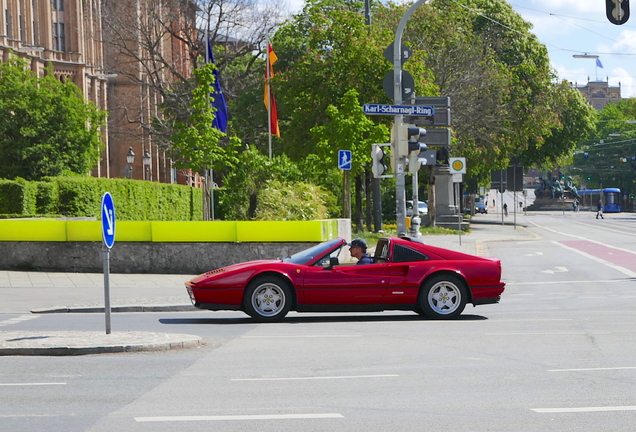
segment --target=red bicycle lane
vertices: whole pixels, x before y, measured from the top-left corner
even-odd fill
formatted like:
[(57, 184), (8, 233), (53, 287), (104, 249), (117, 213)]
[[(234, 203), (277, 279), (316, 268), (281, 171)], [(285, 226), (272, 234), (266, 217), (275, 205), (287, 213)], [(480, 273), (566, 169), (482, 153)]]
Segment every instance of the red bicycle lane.
[(586, 240), (570, 240), (566, 241), (560, 241), (561, 244), (580, 251), (595, 257), (630, 270), (636, 272), (636, 252), (631, 252), (619, 249), (613, 248)]

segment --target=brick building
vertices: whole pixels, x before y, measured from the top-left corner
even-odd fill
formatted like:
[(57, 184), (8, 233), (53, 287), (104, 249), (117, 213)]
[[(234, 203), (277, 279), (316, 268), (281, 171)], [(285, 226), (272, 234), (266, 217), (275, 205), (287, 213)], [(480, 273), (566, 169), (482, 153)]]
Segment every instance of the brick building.
[[(198, 184), (198, 177), (189, 172), (178, 172), (172, 169), (172, 163), (153, 141), (147, 126), (156, 114), (161, 97), (147, 84), (152, 78), (141, 61), (134, 61), (136, 55), (140, 60), (147, 57), (143, 45), (136, 45), (141, 38), (139, 33), (140, 25), (152, 31), (155, 18), (165, 15), (169, 20), (176, 16), (193, 19), (194, 9), (163, 11), (164, 2), (152, 0), (0, 0), (0, 61), (6, 61), (11, 52), (29, 60), (32, 70), (43, 74), (45, 66), (50, 63), (56, 77), (73, 82), (80, 88), (85, 98), (93, 102), (102, 110), (109, 110), (107, 125), (101, 133), (105, 147), (102, 159), (93, 172), (98, 177), (127, 177), (171, 183)], [(192, 66), (188, 60), (185, 45), (169, 33), (154, 32), (160, 34), (158, 44), (159, 55), (172, 62), (171, 66), (183, 76), (188, 77)], [(130, 38), (122, 43), (120, 31), (115, 31), (112, 25), (115, 18), (120, 21), (120, 28), (126, 28), (126, 22), (130, 23)], [(132, 167), (127, 166), (126, 155), (131, 147), (136, 157)], [(150, 165), (144, 166), (144, 154), (150, 155)], [(176, 4), (187, 5), (187, 0)]]

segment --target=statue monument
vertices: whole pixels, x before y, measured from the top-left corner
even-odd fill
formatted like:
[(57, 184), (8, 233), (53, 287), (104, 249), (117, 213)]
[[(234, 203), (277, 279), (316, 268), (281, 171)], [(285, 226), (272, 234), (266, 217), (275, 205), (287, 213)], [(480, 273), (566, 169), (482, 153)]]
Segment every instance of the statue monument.
[(530, 206), (528, 206), (528, 210), (559, 210), (567, 208), (575, 208), (573, 202), (577, 201), (579, 196), (577, 187), (573, 184), (572, 177), (568, 175), (563, 184), (557, 176), (553, 176), (551, 181), (549, 177), (540, 177), (537, 185), (535, 189), (535, 202)]

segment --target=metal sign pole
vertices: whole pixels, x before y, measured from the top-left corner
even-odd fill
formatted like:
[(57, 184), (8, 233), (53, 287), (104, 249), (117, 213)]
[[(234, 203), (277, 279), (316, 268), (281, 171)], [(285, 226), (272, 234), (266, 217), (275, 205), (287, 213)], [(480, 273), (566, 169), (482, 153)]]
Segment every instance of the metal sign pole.
[(456, 206), (458, 213), (459, 235), (459, 244), (461, 247), (462, 229), (462, 213), (460, 208), (461, 204), (459, 194), (460, 192), (459, 183), (455, 183), (456, 187), (455, 186), (456, 192)]
[(114, 244), (115, 240), (116, 226), (116, 220), (114, 204), (110, 193), (106, 192), (102, 198), (101, 206), (102, 232), (103, 242), (102, 246), (103, 258), (104, 282), (105, 314), (106, 334), (111, 334), (111, 314), (110, 299), (109, 284), (110, 262), (110, 250)]
[[(396, 30), (394, 41), (393, 63), (394, 67), (394, 101), (395, 105), (401, 105), (402, 101), (402, 36), (409, 18), (420, 5), (428, 3), (431, 0), (418, 0), (410, 6), (401, 19)], [(399, 155), (396, 159), (396, 213), (397, 235), (398, 237), (406, 235), (406, 209), (404, 168), (406, 164), (405, 156)], [(394, 120), (395, 133), (394, 135), (395, 139), (393, 151), (397, 151), (398, 132), (398, 128), (403, 119), (402, 115), (395, 115)]]
[(111, 312), (110, 299), (109, 284), (110, 262), (110, 249), (104, 244), (102, 245), (103, 257), (104, 285), (105, 312), (105, 318), (106, 334), (111, 334)]

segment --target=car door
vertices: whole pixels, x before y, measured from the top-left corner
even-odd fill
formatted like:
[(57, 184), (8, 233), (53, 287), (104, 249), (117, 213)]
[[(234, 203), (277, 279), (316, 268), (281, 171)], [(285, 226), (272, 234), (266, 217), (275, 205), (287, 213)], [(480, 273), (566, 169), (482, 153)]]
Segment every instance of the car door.
[(302, 290), (305, 305), (365, 305), (379, 303), (384, 296), (386, 290), (390, 284), (390, 269), (387, 263), (363, 265), (337, 265), (333, 267), (311, 266), (306, 269)]
[(428, 255), (405, 246), (397, 244), (393, 244), (391, 256), (391, 282), (385, 293), (382, 303), (387, 304), (413, 304), (416, 302), (422, 280), (435, 264), (435, 260), (440, 257)]

